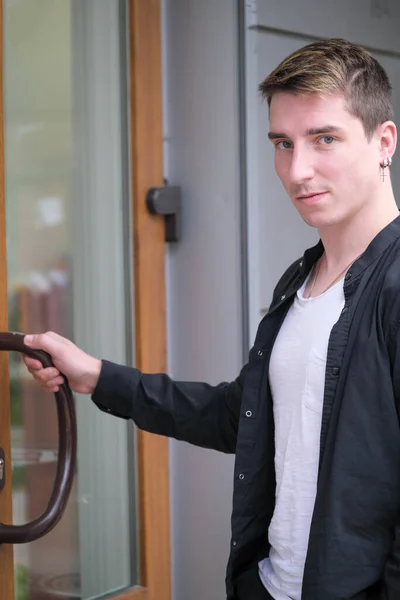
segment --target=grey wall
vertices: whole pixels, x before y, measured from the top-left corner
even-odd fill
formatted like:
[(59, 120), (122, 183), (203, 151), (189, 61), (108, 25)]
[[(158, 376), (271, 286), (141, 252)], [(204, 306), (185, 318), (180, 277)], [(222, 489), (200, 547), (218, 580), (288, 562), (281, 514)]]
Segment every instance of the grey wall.
[[(302, 255), (304, 249), (317, 241), (318, 233), (304, 224), (292, 205), (275, 172), (273, 145), (267, 140), (268, 122), (268, 109), (266, 103), (261, 102), (257, 90), (258, 85), (279, 62), (290, 53), (322, 36), (342, 37), (367, 46), (386, 69), (393, 85), (393, 98), (396, 115), (400, 109), (400, 42), (397, 33), (400, 20), (400, 3), (395, 0), (318, 0), (302, 0), (302, 11), (297, 10), (298, 0), (246, 0), (246, 70), (246, 108), (247, 190), (249, 282), (249, 344), (254, 337), (259, 321), (268, 308), (276, 282), (287, 266)], [(395, 192), (400, 189), (400, 176), (395, 155), (392, 176)]]
[[(236, 2), (232, 0), (165, 0), (164, 55), (165, 78), (164, 91), (165, 173), (171, 184), (180, 184), (183, 190), (182, 241), (167, 250), (168, 322), (169, 373), (176, 379), (203, 380), (214, 383), (235, 378), (242, 364), (239, 182), (237, 80)], [(233, 463), (232, 457), (172, 441), (170, 447), (171, 474), (172, 546), (174, 600), (223, 600), (225, 569), (229, 551)]]
[[(251, 344), (258, 324), (269, 303), (273, 287), (283, 270), (317, 239), (317, 233), (304, 225), (292, 207), (274, 172), (272, 150), (267, 139), (268, 114), (257, 93), (257, 85), (289, 52), (321, 35), (342, 36), (373, 47), (395, 83), (395, 106), (400, 106), (398, 35), (399, 5), (395, 0), (355, 0), (353, 4), (340, 0), (341, 10), (337, 10), (337, 0), (306, 0), (308, 10), (298, 13), (296, 0), (239, 0), (244, 8), (246, 27), (245, 97), (246, 101), (246, 159), (240, 163), (238, 71), (237, 0), (164, 0), (164, 127), (165, 173), (171, 184), (181, 184), (183, 191), (182, 241), (167, 250), (168, 349), (170, 374), (177, 379), (205, 380), (211, 383), (234, 378), (243, 364), (242, 346)], [(171, 441), (171, 503), (174, 600), (224, 600), (224, 573), (229, 548), (233, 458)], [(249, 318), (249, 338), (243, 339), (242, 322), (244, 308), (241, 304), (242, 288), (246, 283), (241, 271), (240, 172), (245, 162), (248, 176), (246, 185)]]

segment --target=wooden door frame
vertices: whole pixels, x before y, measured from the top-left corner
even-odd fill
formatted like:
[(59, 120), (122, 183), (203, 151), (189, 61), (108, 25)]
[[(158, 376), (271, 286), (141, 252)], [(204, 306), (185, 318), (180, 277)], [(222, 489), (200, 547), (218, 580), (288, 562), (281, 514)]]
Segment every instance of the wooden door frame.
[[(162, 219), (148, 214), (145, 201), (148, 188), (163, 184), (162, 127), (161, 21), (160, 0), (129, 0), (129, 56), (130, 160), (132, 207), (134, 303), (136, 366), (146, 372), (166, 372), (166, 341), (165, 258), (164, 224)], [(140, 586), (109, 597), (117, 600), (171, 600), (169, 473), (168, 441), (164, 438), (138, 431), (138, 460), (140, 555)], [(8, 331), (7, 263), (6, 246), (6, 211), (4, 157), (3, 66), (3, 4), (0, 0), (0, 148), (0, 283), (0, 330)], [(4, 396), (0, 406), (0, 445), (6, 452), (6, 485), (0, 496), (1, 522), (12, 523), (12, 496), (9, 398)], [(4, 544), (0, 549), (0, 599), (14, 600), (13, 546)], [(0, 353), (0, 378), (2, 390), (9, 390), (8, 358), (6, 353)]]
[[(166, 372), (166, 309), (165, 286), (165, 235), (163, 218), (151, 216), (146, 209), (146, 195), (149, 188), (163, 185), (162, 106), (161, 36), (161, 13), (160, 0), (129, 0), (129, 38), (131, 142), (131, 176), (133, 228), (133, 242), (136, 366), (145, 372)], [(139, 465), (139, 518), (141, 534), (140, 553), (141, 581), (148, 594), (145, 600), (171, 600), (170, 537), (169, 472), (168, 439), (139, 431), (138, 439)], [(122, 600), (127, 600), (134, 596), (127, 596)]]

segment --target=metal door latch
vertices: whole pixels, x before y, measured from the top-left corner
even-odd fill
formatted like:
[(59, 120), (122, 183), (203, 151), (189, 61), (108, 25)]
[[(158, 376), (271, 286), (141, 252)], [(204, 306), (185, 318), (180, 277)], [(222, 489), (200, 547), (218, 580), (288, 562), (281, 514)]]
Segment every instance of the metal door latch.
[(147, 193), (146, 202), (148, 209), (151, 214), (161, 215), (165, 217), (165, 242), (174, 242), (178, 241), (180, 233), (181, 190), (180, 186), (166, 186), (150, 188)]

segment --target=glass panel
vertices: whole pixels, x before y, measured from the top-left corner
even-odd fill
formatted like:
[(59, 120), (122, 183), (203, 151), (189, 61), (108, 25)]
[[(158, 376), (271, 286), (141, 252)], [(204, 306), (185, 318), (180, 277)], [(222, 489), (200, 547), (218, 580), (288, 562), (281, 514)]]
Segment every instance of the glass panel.
[[(117, 0), (4, 0), (4, 79), (9, 321), (9, 330), (28, 332), (53, 330), (73, 340), (84, 349), (100, 357), (128, 363), (132, 361), (130, 344), (133, 334), (130, 324), (129, 231), (126, 120), (125, 3)], [(133, 585), (137, 580), (134, 447), (131, 424), (102, 414), (87, 397), (77, 398), (78, 430), (78, 469), (70, 500), (63, 520), (49, 535), (34, 543), (15, 547), (16, 599), (21, 600), (87, 599)], [(38, 517), (47, 504), (56, 469), (58, 439), (54, 397), (41, 391), (28, 375), (18, 355), (10, 355), (14, 524), (21, 524)]]

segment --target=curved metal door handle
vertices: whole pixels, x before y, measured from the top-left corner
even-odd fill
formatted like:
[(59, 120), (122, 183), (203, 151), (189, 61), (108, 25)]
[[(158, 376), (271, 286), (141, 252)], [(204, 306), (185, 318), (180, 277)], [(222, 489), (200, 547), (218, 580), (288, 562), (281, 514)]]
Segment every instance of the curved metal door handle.
[[(0, 523), (0, 543), (19, 544), (33, 541), (47, 534), (59, 521), (64, 513), (71, 489), (76, 468), (77, 428), (74, 401), (69, 385), (65, 382), (59, 389), (55, 396), (57, 408), (59, 441), (58, 446), (58, 462), (56, 475), (53, 488), (47, 508), (40, 517), (24, 525), (14, 526)], [(53, 366), (50, 355), (44, 351), (31, 349), (24, 344), (24, 335), (19, 333), (0, 332), (0, 351), (18, 351), (38, 360), (46, 367)]]

